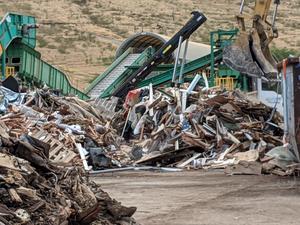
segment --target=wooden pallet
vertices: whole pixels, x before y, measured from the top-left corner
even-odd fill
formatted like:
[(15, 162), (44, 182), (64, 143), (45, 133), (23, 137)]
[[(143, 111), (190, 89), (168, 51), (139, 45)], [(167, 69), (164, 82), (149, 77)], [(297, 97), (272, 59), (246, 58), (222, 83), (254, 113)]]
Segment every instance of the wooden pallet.
[(34, 137), (50, 145), (49, 159), (54, 162), (57, 163), (67, 163), (71, 162), (74, 157), (78, 155), (77, 154), (71, 150), (66, 148), (65, 149), (65, 145), (50, 134), (46, 131), (44, 130), (40, 130), (31, 135)]

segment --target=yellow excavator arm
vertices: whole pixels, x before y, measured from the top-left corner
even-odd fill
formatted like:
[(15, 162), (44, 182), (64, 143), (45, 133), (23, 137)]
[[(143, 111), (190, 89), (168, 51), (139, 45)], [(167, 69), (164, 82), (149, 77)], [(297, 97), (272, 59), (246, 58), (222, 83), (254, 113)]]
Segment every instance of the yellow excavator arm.
[(266, 21), (268, 16), (271, 5), (271, 0), (257, 0), (255, 3), (254, 11), (254, 15), (259, 15), (263, 21)]
[(255, 5), (253, 9), (253, 13), (251, 17), (252, 27), (248, 32), (246, 29), (245, 22), (245, 18), (243, 14), (243, 11), (245, 0), (242, 0), (239, 15), (237, 15), (237, 19), (240, 31), (239, 37), (237, 39), (233, 44), (225, 48), (223, 54), (223, 60), (226, 65), (233, 69), (250, 76), (257, 77), (265, 76), (269, 77), (277, 75), (276, 63), (271, 54), (269, 48), (269, 44), (273, 39), (278, 37), (278, 33), (275, 27), (275, 23), (278, 6), (280, 4), (280, 0), (274, 0), (275, 8), (272, 21), (270, 23), (267, 19), (270, 11), (272, 0), (256, 0)]

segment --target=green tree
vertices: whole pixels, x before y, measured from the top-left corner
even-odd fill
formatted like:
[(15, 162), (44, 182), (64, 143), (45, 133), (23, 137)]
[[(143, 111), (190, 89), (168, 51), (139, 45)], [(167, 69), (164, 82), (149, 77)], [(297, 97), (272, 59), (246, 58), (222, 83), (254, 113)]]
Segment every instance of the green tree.
[(297, 51), (293, 49), (283, 48), (272, 47), (271, 50), (272, 54), (275, 58), (278, 61), (282, 61), (282, 60), (291, 56), (298, 57), (300, 56), (300, 53)]

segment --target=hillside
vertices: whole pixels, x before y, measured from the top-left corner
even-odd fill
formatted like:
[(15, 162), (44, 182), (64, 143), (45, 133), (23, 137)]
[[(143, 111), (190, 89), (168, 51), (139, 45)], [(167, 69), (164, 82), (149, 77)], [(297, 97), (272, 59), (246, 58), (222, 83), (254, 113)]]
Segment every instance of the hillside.
[[(0, 1), (0, 9), (1, 15), (9, 11), (32, 15), (36, 16), (40, 27), (38, 31), (38, 50), (42, 52), (43, 58), (67, 72), (71, 77), (74, 84), (82, 89), (106, 68), (113, 61), (115, 51), (120, 42), (130, 35), (140, 31), (151, 31), (170, 36), (180, 28), (188, 19), (192, 10), (200, 10), (208, 17), (208, 21), (193, 35), (192, 40), (205, 43), (209, 43), (209, 32), (218, 29), (230, 29), (236, 26), (234, 16), (239, 10), (239, 0), (167, 0), (163, 1), (159, 0), (40, 0), (14, 0), (12, 1)], [(299, 10), (300, 4), (299, 0), (292, 0), (288, 2), (283, 2), (279, 9), (277, 26), (281, 36), (273, 43), (279, 48), (287, 47), (292, 49), (299, 50), (300, 42), (300, 16)], [(250, 8), (246, 7), (246, 12), (251, 12)]]

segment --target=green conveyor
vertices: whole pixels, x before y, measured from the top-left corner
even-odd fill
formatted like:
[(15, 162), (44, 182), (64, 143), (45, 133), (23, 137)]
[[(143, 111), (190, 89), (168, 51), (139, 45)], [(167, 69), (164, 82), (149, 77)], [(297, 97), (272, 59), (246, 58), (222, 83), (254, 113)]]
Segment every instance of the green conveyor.
[[(149, 54), (152, 52), (150, 48), (144, 51), (136, 61), (134, 61), (132, 65), (127, 67), (127, 69), (99, 96), (102, 98), (110, 97), (113, 92), (121, 85), (123, 84), (127, 77), (136, 71), (141, 65), (145, 61), (149, 58)], [(161, 85), (166, 83), (171, 82), (173, 73), (173, 65), (161, 65), (156, 68), (155, 72), (162, 71), (157, 75), (152, 76), (152, 77), (139, 82), (137, 87), (141, 87), (148, 86), (151, 82), (155, 86)], [(210, 66), (211, 62), (211, 55), (209, 54), (202, 57), (187, 63), (185, 65), (183, 73), (185, 75), (195, 72)], [(215, 62), (222, 60), (221, 50), (214, 52)], [(181, 67), (177, 67), (177, 74), (178, 76)]]

